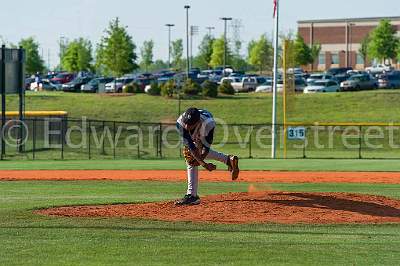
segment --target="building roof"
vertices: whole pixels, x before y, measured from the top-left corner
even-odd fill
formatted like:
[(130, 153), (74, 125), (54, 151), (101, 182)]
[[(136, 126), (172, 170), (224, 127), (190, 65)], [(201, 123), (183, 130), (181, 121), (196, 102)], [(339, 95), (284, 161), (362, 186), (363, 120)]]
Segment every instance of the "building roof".
[(313, 23), (334, 23), (353, 22), (379, 22), (380, 20), (385, 19), (392, 20), (390, 21), (396, 20), (400, 21), (400, 16), (394, 16), (392, 17), (375, 17), (355, 18), (351, 18), (331, 19), (322, 19), (306, 20), (302, 20), (298, 21), (298, 24)]

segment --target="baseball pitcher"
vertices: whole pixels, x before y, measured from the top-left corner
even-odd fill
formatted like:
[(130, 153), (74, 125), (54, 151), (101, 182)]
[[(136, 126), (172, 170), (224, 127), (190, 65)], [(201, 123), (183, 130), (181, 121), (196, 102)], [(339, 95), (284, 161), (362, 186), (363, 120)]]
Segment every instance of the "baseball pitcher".
[(216, 170), (216, 166), (214, 164), (205, 162), (205, 160), (215, 160), (226, 164), (232, 176), (232, 180), (238, 179), (239, 175), (239, 160), (237, 156), (223, 154), (211, 149), (211, 146), (213, 142), (214, 132), (216, 124), (211, 113), (205, 110), (200, 110), (195, 108), (191, 108), (181, 115), (177, 121), (177, 127), (183, 139), (184, 148), (183, 153), (187, 165), (188, 187), (186, 196), (182, 199), (177, 201), (175, 205), (195, 205), (200, 204), (200, 199), (198, 195), (198, 185), (199, 181), (198, 172), (198, 167), (201, 166), (210, 171)]

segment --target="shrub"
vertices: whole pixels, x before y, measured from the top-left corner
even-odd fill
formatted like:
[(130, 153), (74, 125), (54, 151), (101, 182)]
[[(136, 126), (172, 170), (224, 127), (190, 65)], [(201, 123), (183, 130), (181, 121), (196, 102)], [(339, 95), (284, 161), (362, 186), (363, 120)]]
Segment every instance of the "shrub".
[(157, 82), (152, 82), (151, 85), (150, 89), (148, 90), (148, 94), (151, 95), (157, 96), (161, 94), (161, 88), (158, 84)]
[(233, 87), (229, 81), (225, 81), (219, 86), (218, 90), (220, 93), (230, 95), (234, 95), (235, 93), (235, 91)]
[(187, 95), (198, 95), (202, 89), (200, 85), (192, 80), (191, 79), (187, 79), (183, 86), (183, 93)]
[(173, 80), (169, 80), (169, 81), (165, 83), (165, 84), (161, 86), (161, 94), (162, 96), (172, 98), (174, 93), (175, 88), (176, 86), (174, 81)]
[(123, 92), (126, 93), (142, 93), (143, 91), (140, 86), (136, 83), (131, 83), (125, 86), (124, 87)]
[(202, 86), (202, 95), (208, 97), (216, 98), (218, 95), (218, 85), (211, 81), (207, 80), (203, 82), (201, 86)]

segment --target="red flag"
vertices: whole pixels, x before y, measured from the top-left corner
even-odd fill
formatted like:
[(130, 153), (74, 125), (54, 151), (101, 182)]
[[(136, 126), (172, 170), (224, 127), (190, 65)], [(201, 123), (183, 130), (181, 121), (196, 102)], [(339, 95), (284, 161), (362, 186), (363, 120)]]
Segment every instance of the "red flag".
[(274, 11), (273, 16), (275, 19), (277, 8), (277, 0), (274, 0)]

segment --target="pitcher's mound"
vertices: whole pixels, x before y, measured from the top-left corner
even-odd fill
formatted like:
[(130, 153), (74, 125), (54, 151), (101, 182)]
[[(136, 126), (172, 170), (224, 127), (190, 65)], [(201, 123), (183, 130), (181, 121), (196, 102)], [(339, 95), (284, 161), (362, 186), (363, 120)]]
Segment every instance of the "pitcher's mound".
[(288, 192), (270, 192), (238, 193), (210, 196), (202, 198), (202, 205), (194, 206), (176, 207), (173, 202), (117, 205), (63, 207), (37, 211), (36, 213), (53, 216), (78, 217), (127, 217), (167, 221), (186, 221), (216, 223), (277, 223), (292, 224), (296, 223), (319, 224), (352, 223), (361, 223), (365, 224), (376, 223), (400, 223), (400, 201), (379, 196), (339, 193), (310, 193)]

